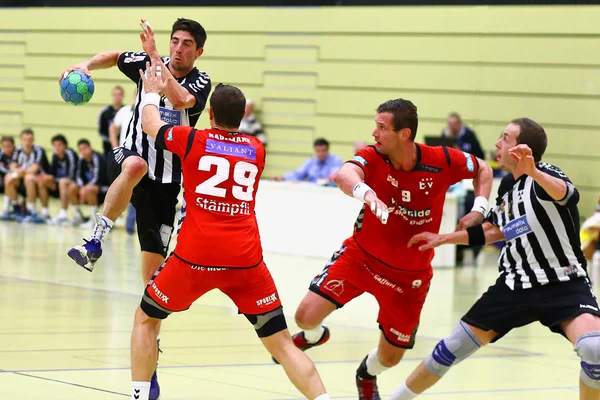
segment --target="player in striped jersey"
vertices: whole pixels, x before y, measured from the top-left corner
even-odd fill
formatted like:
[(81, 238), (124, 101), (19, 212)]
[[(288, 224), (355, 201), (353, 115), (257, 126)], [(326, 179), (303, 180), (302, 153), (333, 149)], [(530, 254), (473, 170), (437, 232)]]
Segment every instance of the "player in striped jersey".
[(499, 241), (507, 242), (498, 260), (500, 275), (497, 280), (468, 311), (451, 334), (437, 344), (431, 355), (426, 358), (392, 396), (391, 400), (411, 400), (437, 382), (451, 366), (463, 360), (488, 343), (497, 341), (511, 330), (537, 321), (568, 339), (581, 359), (580, 400), (600, 399), (600, 311), (587, 274), (586, 261), (580, 248), (579, 235), (578, 191), (565, 174), (557, 167), (540, 161), (547, 145), (546, 133), (540, 125), (526, 117), (511, 121), (496, 144), (498, 165), (511, 173), (501, 183), (496, 201), (483, 224), (471, 227), (466, 230), (443, 235), (426, 232), (415, 235), (408, 245), (417, 245), (422, 252), (446, 243), (482, 245)]
[[(102, 217), (98, 218), (91, 237), (82, 245), (74, 246), (67, 254), (81, 266), (91, 271), (102, 253), (102, 244), (116, 220), (126, 209), (130, 201), (136, 209), (137, 232), (142, 252), (142, 275), (144, 283), (148, 282), (165, 259), (173, 230), (177, 202), (181, 181), (181, 163), (179, 157), (171, 152), (156, 147), (154, 140), (143, 133), (141, 125), (141, 105), (144, 99), (143, 82), (140, 78), (139, 70), (145, 70), (146, 63), (151, 57), (162, 61), (162, 78), (167, 85), (161, 97), (160, 110), (162, 120), (169, 124), (195, 126), (204, 108), (211, 89), (211, 83), (208, 75), (194, 67), (195, 60), (202, 54), (206, 36), (204, 28), (196, 21), (180, 18), (173, 25), (170, 37), (170, 58), (161, 58), (157, 50), (152, 28), (143, 20), (144, 32), (140, 34), (144, 52), (129, 52), (109, 51), (101, 53), (82, 63), (68, 68), (65, 73), (76, 69), (88, 74), (90, 70), (118, 67), (128, 78), (137, 83), (137, 90), (133, 116), (128, 125), (127, 136), (124, 146), (116, 148), (107, 161), (108, 174), (112, 183), (105, 200)], [(151, 400), (159, 397), (158, 385), (154, 376)]]

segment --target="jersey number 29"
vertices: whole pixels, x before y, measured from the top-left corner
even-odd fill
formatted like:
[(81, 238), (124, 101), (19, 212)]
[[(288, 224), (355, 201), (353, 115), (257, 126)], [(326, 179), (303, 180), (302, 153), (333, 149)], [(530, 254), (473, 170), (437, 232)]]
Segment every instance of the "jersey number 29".
[[(230, 178), (231, 164), (228, 159), (220, 157), (206, 155), (200, 158), (198, 168), (201, 171), (211, 171), (212, 166), (217, 166), (216, 171), (214, 175), (196, 187), (196, 193), (225, 198), (226, 197), (228, 188), (218, 187), (218, 185), (226, 181)], [(243, 201), (253, 201), (253, 196), (254, 186), (258, 170), (257, 165), (242, 161), (237, 161), (233, 167), (233, 181), (238, 185), (232, 185), (231, 192), (236, 199)]]

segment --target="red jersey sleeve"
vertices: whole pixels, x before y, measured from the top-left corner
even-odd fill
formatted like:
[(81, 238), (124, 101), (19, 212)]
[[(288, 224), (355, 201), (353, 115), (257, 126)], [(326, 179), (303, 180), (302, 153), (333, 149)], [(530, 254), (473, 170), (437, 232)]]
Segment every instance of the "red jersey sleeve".
[(451, 148), (447, 148), (450, 160), (450, 172), (451, 180), (455, 183), (465, 179), (474, 179), (478, 173), (479, 167), (478, 161), (476, 157), (469, 153), (461, 151)]
[(356, 155), (346, 162), (354, 164), (360, 167), (363, 171), (365, 175), (365, 179), (373, 169), (376, 159), (381, 156), (377, 152), (374, 146), (369, 146), (356, 153)]
[(157, 147), (171, 152), (177, 155), (181, 158), (184, 159), (192, 144), (195, 130), (193, 127), (183, 126), (163, 125), (159, 130), (156, 140)]

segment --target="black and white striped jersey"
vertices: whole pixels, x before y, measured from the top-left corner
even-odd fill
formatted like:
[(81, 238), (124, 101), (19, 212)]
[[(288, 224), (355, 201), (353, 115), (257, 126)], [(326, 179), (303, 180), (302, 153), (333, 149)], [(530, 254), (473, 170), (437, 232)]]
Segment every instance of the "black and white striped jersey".
[[(124, 147), (141, 155), (148, 163), (148, 176), (152, 179), (164, 183), (181, 183), (182, 179), (181, 168), (181, 163), (178, 156), (166, 150), (156, 148), (154, 139), (143, 133), (141, 126), (142, 122), (140, 106), (145, 95), (142, 81), (139, 75), (139, 70), (145, 70), (147, 61), (151, 58), (144, 52), (127, 52), (121, 54), (118, 61), (120, 71), (137, 84), (137, 91), (132, 117), (128, 125)], [(210, 76), (194, 67), (185, 77), (176, 80), (196, 98), (196, 103), (192, 108), (181, 110), (175, 110), (169, 99), (162, 95), (159, 110), (163, 121), (173, 125), (188, 126), (195, 126), (206, 104), (211, 88)], [(162, 57), (163, 62), (168, 65), (170, 58)]]
[(47, 157), (45, 151), (41, 146), (34, 144), (32, 149), (28, 154), (22, 146), (17, 146), (13, 153), (12, 160), (13, 162), (17, 163), (18, 167), (24, 169), (29, 168), (35, 164), (39, 164), (41, 171), (49, 171), (49, 165)]
[(579, 230), (579, 214), (577, 206), (579, 199), (579, 193), (563, 171), (553, 165), (538, 162), (537, 167), (542, 172), (558, 178), (565, 182), (567, 189), (565, 197), (559, 201), (552, 199), (545, 190), (530, 177), (525, 174), (515, 180), (512, 174), (505, 177), (501, 183), (495, 205), (491, 209), (486, 220), (500, 228), (504, 233), (506, 244), (502, 250), (498, 260), (500, 276), (504, 276), (507, 286), (513, 289), (526, 289), (550, 283), (560, 282), (587, 276), (587, 264), (580, 247)]

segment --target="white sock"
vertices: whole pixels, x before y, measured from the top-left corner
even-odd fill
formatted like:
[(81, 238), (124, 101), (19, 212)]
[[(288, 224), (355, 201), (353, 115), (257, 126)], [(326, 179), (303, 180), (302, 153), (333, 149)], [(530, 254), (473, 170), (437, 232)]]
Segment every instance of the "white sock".
[(106, 237), (112, 228), (114, 224), (114, 222), (108, 218), (103, 215), (96, 223), (93, 231), (92, 238), (100, 240), (103, 243)]
[(331, 400), (330, 396), (326, 393), (321, 395), (320, 395), (313, 400)]
[(47, 207), (43, 207), (42, 210), (41, 214), (44, 218), (45, 217), (49, 215), (49, 211)]
[(60, 209), (59, 214), (58, 212), (58, 217), (61, 218), (67, 218), (67, 210), (65, 209)]
[(91, 217), (93, 217), (97, 214), (98, 208), (97, 206), (90, 206), (90, 212)]
[(27, 202), (26, 207), (28, 212), (29, 211), (31, 213), (35, 213), (36, 209), (36, 207), (35, 203), (33, 203)]
[(3, 208), (5, 212), (8, 212), (9, 210), (10, 200), (8, 196), (6, 195), (4, 195), (4, 208)]
[(319, 325), (319, 326), (313, 329), (309, 330), (304, 330), (304, 336), (308, 343), (316, 343), (321, 337), (323, 335), (324, 329), (322, 325)]
[(410, 390), (406, 385), (405, 381), (391, 396), (388, 400), (411, 400), (417, 397), (418, 395)]
[(131, 400), (149, 400), (150, 384), (150, 382), (132, 382)]
[(369, 353), (366, 361), (367, 371), (368, 375), (376, 376), (382, 372), (383, 372), (389, 368), (384, 366), (380, 363), (377, 353), (379, 349), (375, 348)]

